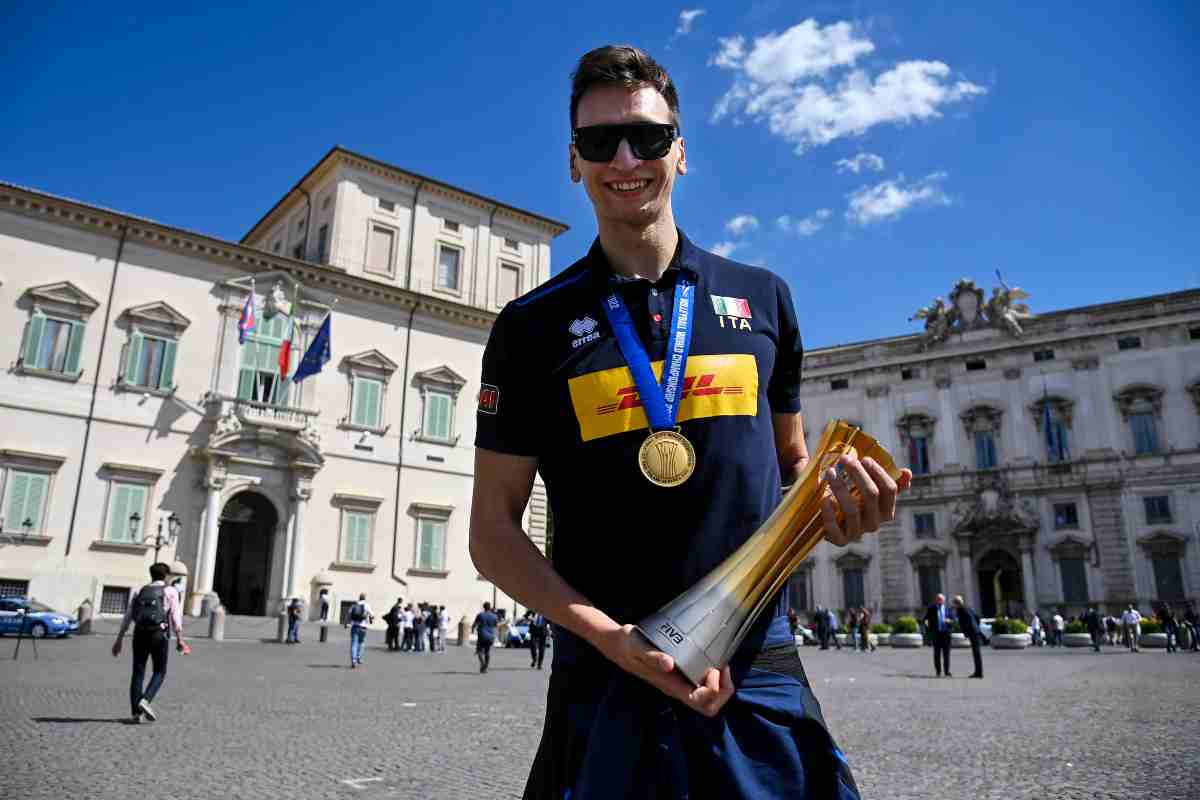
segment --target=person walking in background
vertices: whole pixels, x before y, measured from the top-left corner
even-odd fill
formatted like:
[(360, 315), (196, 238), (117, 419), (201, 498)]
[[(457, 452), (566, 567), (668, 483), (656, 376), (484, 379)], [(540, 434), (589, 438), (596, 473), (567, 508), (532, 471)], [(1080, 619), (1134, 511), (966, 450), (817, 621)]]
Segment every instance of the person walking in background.
[(401, 623), (402, 642), (401, 651), (408, 652), (413, 649), (413, 624), (414, 616), (411, 603), (404, 607), (402, 614)]
[(541, 613), (533, 613), (529, 621), (529, 628), (531, 648), (531, 668), (542, 669), (548, 632), (546, 619)]
[(1036, 647), (1043, 647), (1043, 632), (1040, 618), (1035, 610), (1031, 616), (1030, 623), (1031, 644)]
[(1065, 628), (1065, 621), (1060, 612), (1056, 612), (1052, 618), (1053, 634), (1053, 639), (1052, 646), (1059, 647), (1063, 646), (1063, 635)]
[(1130, 652), (1139, 652), (1140, 626), (1141, 616), (1131, 603), (1122, 616), (1122, 624), (1126, 643)]
[(417, 652), (424, 652), (425, 646), (425, 607), (424, 603), (418, 603), (417, 609), (414, 609), (412, 621), (413, 629), (413, 649)]
[(373, 616), (364, 594), (360, 593), (358, 600), (351, 608), (349, 614), (349, 621), (351, 637), (351, 669), (362, 665), (362, 652), (368, 624), (373, 622)]
[(1184, 616), (1184, 622), (1189, 634), (1190, 643), (1188, 649), (1193, 652), (1200, 651), (1200, 639), (1197, 638), (1200, 633), (1200, 619), (1190, 601)]
[(495, 641), (498, 619), (495, 613), (493, 613), (489, 602), (483, 602), (483, 609), (476, 617), (471, 627), (471, 632), (476, 633), (477, 638), (476, 647), (476, 653), (480, 666), (480, 673), (486, 673), (490, 662), (490, 651)]
[(439, 648), (441, 652), (445, 652), (449, 625), (450, 617), (446, 609), (445, 605), (440, 605), (438, 613), (439, 643)]
[(320, 621), (324, 622), (328, 622), (329, 606), (329, 594), (328, 589), (322, 588), (319, 593), (320, 609)]
[(838, 619), (832, 608), (828, 608), (826, 612), (828, 620), (828, 635), (836, 649), (839, 651), (841, 650), (841, 644), (837, 637), (839, 625)]
[(1097, 609), (1093, 605), (1085, 614), (1084, 620), (1087, 626), (1092, 642), (1093, 648), (1095, 652), (1100, 652), (1105, 630), (1104, 622)]
[(426, 611), (425, 623), (429, 646), (429, 652), (432, 653), (437, 650), (437, 637), (439, 629), (439, 624), (436, 606), (428, 605)]
[(858, 622), (859, 634), (859, 639), (861, 643), (861, 648), (863, 652), (869, 651), (874, 652), (876, 649), (876, 645), (870, 642), (870, 631), (872, 615), (869, 609), (861, 608), (859, 614)]
[(1166, 603), (1160, 605), (1157, 616), (1163, 632), (1167, 636), (1166, 649), (1167, 653), (1177, 652), (1178, 648), (1177, 644), (1178, 626), (1174, 615)]
[(1116, 645), (1118, 640), (1119, 622), (1113, 615), (1109, 614), (1104, 617), (1104, 622), (1106, 630), (1106, 643), (1111, 646)]
[[(157, 714), (151, 705), (165, 680), (169, 647), (169, 631), (175, 631), (178, 652), (191, 652), (183, 638), (181, 606), (178, 593), (165, 585), (170, 568), (165, 563), (155, 563), (148, 569), (152, 581), (140, 589), (128, 607), (111, 651), (115, 658), (120, 655), (125, 634), (131, 624), (134, 626), (132, 671), (130, 685), (131, 723), (138, 724), (143, 718), (152, 722), (157, 719)], [(143, 688), (146, 660), (152, 660), (153, 671), (150, 681)]]
[[(974, 672), (968, 677), (983, 679), (983, 669), (980, 644), (979, 619), (977, 613), (972, 609), (966, 606), (962, 595), (956, 595), (953, 600), (954, 608), (961, 633), (966, 637), (971, 647), (974, 664)], [(949, 668), (947, 664), (946, 671), (949, 676)]]
[(301, 598), (295, 597), (289, 603), (287, 609), (288, 633), (287, 631), (286, 644), (300, 643), (299, 635), (300, 625), (303, 609)]
[(816, 634), (818, 641), (820, 650), (828, 650), (828, 617), (823, 607), (818, 606), (814, 614), (816, 630)]
[(849, 644), (851, 652), (856, 652), (858, 649), (858, 611), (854, 607), (847, 609), (846, 616), (846, 625)]
[(951, 622), (945, 606), (945, 596), (939, 593), (935, 599), (935, 603), (928, 607), (924, 619), (925, 625), (931, 636), (933, 647), (933, 656), (936, 676), (940, 677), (944, 671), (946, 677), (951, 677), (950, 664)]

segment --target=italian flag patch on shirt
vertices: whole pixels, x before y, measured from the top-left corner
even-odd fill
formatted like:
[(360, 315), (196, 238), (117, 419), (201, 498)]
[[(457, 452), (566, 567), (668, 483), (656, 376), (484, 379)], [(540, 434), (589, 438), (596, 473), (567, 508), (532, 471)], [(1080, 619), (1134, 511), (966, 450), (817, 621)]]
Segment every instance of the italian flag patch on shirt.
[(748, 319), (752, 316), (748, 301), (742, 298), (717, 296), (713, 295), (711, 298), (715, 313), (719, 315)]

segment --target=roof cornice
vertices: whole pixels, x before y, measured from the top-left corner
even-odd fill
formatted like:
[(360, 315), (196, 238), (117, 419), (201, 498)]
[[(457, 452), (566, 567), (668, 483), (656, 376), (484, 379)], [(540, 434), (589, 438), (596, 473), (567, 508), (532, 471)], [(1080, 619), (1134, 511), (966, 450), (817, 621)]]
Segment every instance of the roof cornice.
[(405, 310), (416, 309), (433, 317), (484, 330), (490, 329), (496, 318), (495, 313), (387, 285), (349, 274), (337, 267), (295, 260), (206, 235), (0, 181), (0, 211), (7, 211), (118, 238), (122, 229), (127, 230), (127, 243), (135, 243), (204, 259), (253, 274), (264, 272), (285, 271), (307, 286), (362, 301)]
[(431, 190), (486, 211), (498, 210), (528, 226), (543, 230), (553, 238), (567, 231), (569, 227), (566, 223), (509, 205), (500, 201), (347, 149), (336, 144), (239, 239), (243, 243), (276, 224), (283, 211), (301, 188), (308, 189), (329, 171), (339, 165), (355, 168), (416, 187)]

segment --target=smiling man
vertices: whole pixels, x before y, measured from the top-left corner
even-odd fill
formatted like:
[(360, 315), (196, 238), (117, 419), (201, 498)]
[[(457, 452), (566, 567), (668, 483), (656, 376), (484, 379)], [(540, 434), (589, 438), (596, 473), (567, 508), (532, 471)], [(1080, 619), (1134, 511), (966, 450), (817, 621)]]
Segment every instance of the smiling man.
[[(785, 592), (759, 621), (728, 668), (709, 671), (695, 687), (632, 626), (696, 582), (750, 536), (781, 500), (781, 482), (791, 482), (808, 461), (799, 402), (802, 351), (797, 320), (787, 284), (767, 270), (741, 265), (696, 248), (676, 227), (671, 200), (675, 180), (688, 172), (677, 92), (666, 71), (636, 47), (604, 47), (584, 54), (572, 79), (570, 179), (583, 185), (595, 209), (599, 236), (586, 257), (503, 309), (483, 355), (470, 550), (479, 570), (522, 604), (542, 610), (556, 628), (545, 731), (525, 791), (525, 798), (857, 798), (849, 767), (827, 732), (790, 635)], [(823, 512), (828, 537), (840, 546), (894, 518), (898, 487), (876, 463), (842, 457), (845, 479), (834, 479)], [(554, 520), (553, 563), (544, 558), (522, 531), (523, 515), (537, 471), (547, 487)]]

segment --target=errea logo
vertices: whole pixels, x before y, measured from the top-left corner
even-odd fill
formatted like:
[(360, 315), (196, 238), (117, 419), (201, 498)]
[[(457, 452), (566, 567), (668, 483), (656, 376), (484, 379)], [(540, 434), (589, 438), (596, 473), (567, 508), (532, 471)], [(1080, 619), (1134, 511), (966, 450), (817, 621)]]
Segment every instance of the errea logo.
[(596, 340), (600, 337), (600, 333), (597, 329), (600, 323), (588, 316), (581, 319), (577, 319), (572, 322), (568, 328), (569, 332), (576, 338), (572, 341), (572, 347), (577, 349), (583, 345)]

